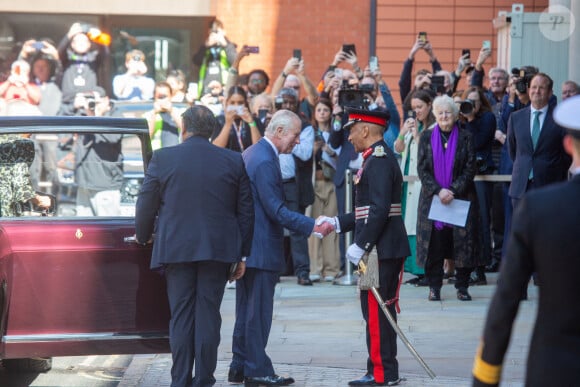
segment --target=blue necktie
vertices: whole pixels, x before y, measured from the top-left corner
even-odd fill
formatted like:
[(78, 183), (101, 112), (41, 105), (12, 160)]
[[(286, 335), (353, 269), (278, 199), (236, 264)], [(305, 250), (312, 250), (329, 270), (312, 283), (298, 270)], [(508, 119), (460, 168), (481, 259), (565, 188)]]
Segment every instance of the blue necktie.
[(535, 150), (537, 146), (538, 139), (540, 134), (540, 122), (539, 118), (542, 113), (541, 111), (535, 111), (534, 113), (534, 117), (531, 137), (532, 135), (533, 149)]
[[(532, 137), (533, 149), (534, 150), (536, 149), (538, 140), (540, 133), (540, 125), (539, 116), (543, 113), (540, 111), (534, 111), (534, 119), (533, 121), (531, 137)], [(530, 171), (529, 176), (529, 180), (533, 179), (533, 167)]]

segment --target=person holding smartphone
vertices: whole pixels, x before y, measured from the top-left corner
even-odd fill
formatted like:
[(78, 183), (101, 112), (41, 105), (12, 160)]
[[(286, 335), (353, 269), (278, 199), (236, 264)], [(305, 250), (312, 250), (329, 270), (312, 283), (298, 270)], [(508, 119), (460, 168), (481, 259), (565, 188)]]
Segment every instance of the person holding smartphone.
[(252, 115), (248, 104), (247, 95), (244, 89), (238, 86), (234, 86), (229, 89), (225, 102), (223, 114), (217, 117), (221, 127), (217, 127), (210, 139), (214, 145), (239, 152), (243, 152), (247, 148), (258, 141), (263, 135), (263, 130), (261, 124)]
[[(420, 33), (411, 49), (408, 57), (404, 63), (399, 82), (400, 97), (403, 102), (403, 110), (404, 114), (403, 119), (407, 118), (406, 114), (411, 110), (411, 105), (410, 96), (413, 91), (420, 89), (429, 89), (431, 84), (430, 75), (442, 70), (441, 64), (438, 61), (433, 51), (432, 45), (428, 39), (426, 32)], [(420, 50), (424, 50), (427, 54), (432, 67), (431, 73), (428, 69), (419, 69), (412, 80), (413, 63), (416, 55)]]

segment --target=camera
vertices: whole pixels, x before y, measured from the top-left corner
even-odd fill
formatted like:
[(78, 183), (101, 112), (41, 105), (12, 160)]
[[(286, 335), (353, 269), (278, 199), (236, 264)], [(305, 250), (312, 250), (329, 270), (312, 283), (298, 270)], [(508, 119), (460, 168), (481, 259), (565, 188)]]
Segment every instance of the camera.
[(361, 90), (349, 89), (340, 89), (338, 95), (338, 102), (339, 106), (343, 107), (351, 107), (361, 109), (368, 109), (369, 103), (370, 103), (369, 99), (365, 96), (365, 92)]
[(348, 80), (343, 80), (341, 87), (338, 93), (338, 103), (342, 108), (349, 107), (368, 110), (368, 107), (370, 103), (369, 99), (365, 96), (366, 92), (364, 90), (360, 90), (354, 89), (349, 85)]
[(526, 93), (532, 78), (538, 73), (538, 69), (534, 67), (530, 66), (525, 66), (521, 68), (512, 68), (512, 75), (518, 78), (515, 84), (516, 90), (520, 93)]
[(444, 76), (440, 76), (434, 75), (431, 78), (431, 89), (435, 92), (441, 94), (445, 93), (445, 88), (444, 84), (445, 80)]
[(474, 101), (470, 100), (471, 99), (466, 99), (460, 103), (460, 108), (459, 106), (460, 113), (464, 115), (468, 115), (472, 113), (474, 109)]
[(85, 100), (87, 104), (87, 109), (91, 111), (94, 111), (96, 106), (96, 100), (95, 95), (91, 93), (88, 93), (84, 95)]

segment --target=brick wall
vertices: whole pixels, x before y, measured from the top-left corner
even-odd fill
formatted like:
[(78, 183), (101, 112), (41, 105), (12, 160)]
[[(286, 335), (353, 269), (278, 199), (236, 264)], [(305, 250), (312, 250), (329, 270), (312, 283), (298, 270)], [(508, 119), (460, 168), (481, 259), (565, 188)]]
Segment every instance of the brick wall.
[(369, 18), (370, 2), (365, 0), (344, 1), (322, 0), (313, 1), (303, 0), (218, 0), (216, 14), (224, 24), (228, 37), (241, 47), (243, 44), (260, 46), (260, 54), (245, 58), (240, 67), (240, 72), (247, 72), (254, 68), (263, 68), (274, 80), (281, 71), (295, 48), (301, 48), (307, 74), (313, 82), (317, 82), (343, 43), (355, 43), (359, 55), (367, 62), (368, 56), (369, 34), (368, 22)]
[[(398, 82), (403, 63), (415, 41), (419, 31), (426, 31), (435, 53), (444, 70), (454, 71), (463, 48), (471, 49), (472, 62), (476, 60), (483, 40), (492, 40), (492, 51), (497, 47), (496, 32), (491, 21), (498, 16), (499, 11), (511, 11), (511, 6), (514, 1), (504, 0), (439, 0), (435, 1), (425, 0), (378, 0), (377, 19), (377, 54), (386, 80), (394, 92), (395, 100), (399, 104)], [(525, 12), (542, 12), (549, 4), (549, 0), (519, 0), (518, 3), (523, 3)], [(415, 57), (414, 71), (421, 68), (431, 69), (427, 54), (421, 50)], [(496, 54), (486, 63), (486, 68), (493, 67), (496, 63)], [(459, 88), (466, 86), (462, 79)]]
[[(287, 60), (291, 57), (293, 48), (301, 48), (306, 65), (307, 73), (313, 81), (317, 81), (343, 43), (355, 43), (362, 68), (368, 59), (369, 45), (370, 0), (319, 0), (314, 2), (307, 0), (218, 0), (216, 10), (217, 17), (223, 21), (229, 37), (239, 45), (260, 45), (261, 53), (245, 59), (240, 68), (241, 72), (246, 72), (254, 68), (263, 68), (273, 79), (279, 74)], [(500, 10), (511, 11), (512, 0), (377, 0), (377, 45), (376, 50), (384, 76), (398, 102), (398, 81), (403, 62), (407, 56), (419, 31), (426, 31), (436, 54), (444, 69), (453, 70), (463, 48), (471, 49), (473, 61), (476, 59), (483, 40), (492, 40), (492, 48), (496, 47), (496, 34), (492, 22)], [(550, 0), (517, 0), (524, 4), (525, 12), (539, 12), (548, 6)], [(428, 58), (424, 51), (416, 55), (415, 69), (429, 67)], [(489, 65), (494, 65), (496, 60), (494, 55)]]

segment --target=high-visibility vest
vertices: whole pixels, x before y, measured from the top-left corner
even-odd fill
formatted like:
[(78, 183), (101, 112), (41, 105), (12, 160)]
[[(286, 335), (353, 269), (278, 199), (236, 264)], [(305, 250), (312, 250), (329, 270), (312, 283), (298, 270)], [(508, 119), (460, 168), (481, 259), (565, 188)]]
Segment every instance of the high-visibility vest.
[[(208, 65), (211, 55), (210, 49), (206, 49), (206, 52), (204, 58), (200, 67), (199, 75), (198, 88), (198, 98), (202, 96), (204, 91), (203, 89)], [(231, 64), (228, 62), (226, 52), (224, 48), (220, 48), (219, 61), (221, 81), (222, 85), (226, 85), (228, 75), (227, 72)]]

